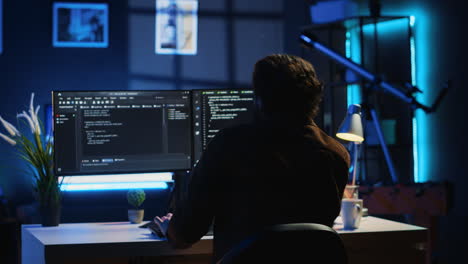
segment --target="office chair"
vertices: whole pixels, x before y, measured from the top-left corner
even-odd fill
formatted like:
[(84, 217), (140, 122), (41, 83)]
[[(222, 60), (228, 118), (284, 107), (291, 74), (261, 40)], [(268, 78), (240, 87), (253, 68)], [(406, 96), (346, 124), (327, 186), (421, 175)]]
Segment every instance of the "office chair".
[(315, 263), (338, 264), (347, 264), (347, 254), (340, 236), (336, 231), (329, 227), (321, 224), (303, 223), (295, 223), (291, 224), (281, 224), (268, 227), (257, 234), (253, 235), (242, 241), (225, 254), (218, 264), (274, 263)]

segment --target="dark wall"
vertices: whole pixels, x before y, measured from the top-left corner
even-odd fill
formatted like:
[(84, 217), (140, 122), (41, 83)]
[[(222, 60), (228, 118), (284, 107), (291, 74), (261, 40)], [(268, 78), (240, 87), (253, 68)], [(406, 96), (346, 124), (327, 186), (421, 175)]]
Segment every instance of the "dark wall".
[[(33, 91), (36, 96), (35, 103), (44, 106), (51, 103), (51, 90), (70, 90), (127, 89), (127, 29), (126, 13), (127, 7), (125, 1), (109, 1), (109, 8), (112, 12), (110, 19), (110, 43), (108, 48), (52, 48), (52, 1), (4, 1), (3, 12), (4, 16), (3, 25), (3, 52), (0, 56), (0, 115), (16, 125), (15, 114), (27, 109), (29, 102), (30, 95)], [(31, 184), (31, 177), (28, 173), (27, 169), (14, 152), (12, 147), (2, 142), (0, 156), (0, 185), (11, 200), (13, 204), (23, 204), (32, 201)], [(44, 117), (43, 110), (39, 116)]]

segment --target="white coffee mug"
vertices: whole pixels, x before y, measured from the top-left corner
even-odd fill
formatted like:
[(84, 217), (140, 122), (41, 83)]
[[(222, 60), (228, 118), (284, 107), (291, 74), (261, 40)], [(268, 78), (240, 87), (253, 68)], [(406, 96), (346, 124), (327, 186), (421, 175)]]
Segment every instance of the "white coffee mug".
[(343, 200), (342, 198), (341, 211), (341, 216), (343, 224), (343, 228), (346, 230), (352, 230), (358, 228), (362, 217), (363, 211), (363, 201), (362, 199), (350, 198), (344, 198)]

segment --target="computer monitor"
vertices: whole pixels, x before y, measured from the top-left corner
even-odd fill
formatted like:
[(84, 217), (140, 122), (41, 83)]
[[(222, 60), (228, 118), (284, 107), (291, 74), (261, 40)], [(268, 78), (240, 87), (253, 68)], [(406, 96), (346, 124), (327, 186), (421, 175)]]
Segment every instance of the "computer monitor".
[(53, 91), (54, 136), (54, 166), (56, 174), (60, 176), (149, 172), (166, 172), (191, 169), (192, 163), (191, 96), (189, 91)]
[(205, 149), (209, 142), (221, 129), (233, 126), (252, 122), (254, 117), (254, 94), (253, 90), (241, 89), (225, 89), (221, 90), (193, 90), (192, 94), (194, 141), (194, 150), (193, 159), (194, 163), (198, 162), (204, 149)]

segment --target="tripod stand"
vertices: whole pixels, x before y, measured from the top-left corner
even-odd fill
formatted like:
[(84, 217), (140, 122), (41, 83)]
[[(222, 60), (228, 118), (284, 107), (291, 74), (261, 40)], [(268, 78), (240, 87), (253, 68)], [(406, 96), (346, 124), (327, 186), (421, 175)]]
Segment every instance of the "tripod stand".
[[(411, 84), (405, 84), (405, 92), (384, 81), (379, 77), (365, 69), (358, 64), (321, 44), (314, 35), (307, 31), (307, 29), (301, 33), (299, 40), (303, 44), (309, 48), (316, 50), (320, 52), (359, 75), (365, 80), (368, 81), (372, 90), (383, 90), (390, 93), (393, 96), (410, 105), (412, 110), (421, 109), (426, 113), (431, 113), (435, 111), (446, 94), (450, 86), (450, 82), (447, 83), (439, 93), (433, 105), (429, 106), (424, 105), (417, 101), (413, 94), (414, 92), (422, 92)], [(398, 179), (393, 162), (386, 144), (376, 111), (372, 106), (367, 104), (365, 106), (367, 114), (369, 113), (376, 131), (379, 142), (385, 157), (385, 161), (393, 182), (394, 184), (398, 183)]]
[(394, 184), (398, 183), (398, 178), (394, 164), (387, 145), (385, 139), (375, 107), (371, 104), (366, 103), (362, 103), (361, 105), (363, 109), (364, 115), (369, 115), (376, 133), (378, 141), (384, 155), (386, 165), (392, 181)]

